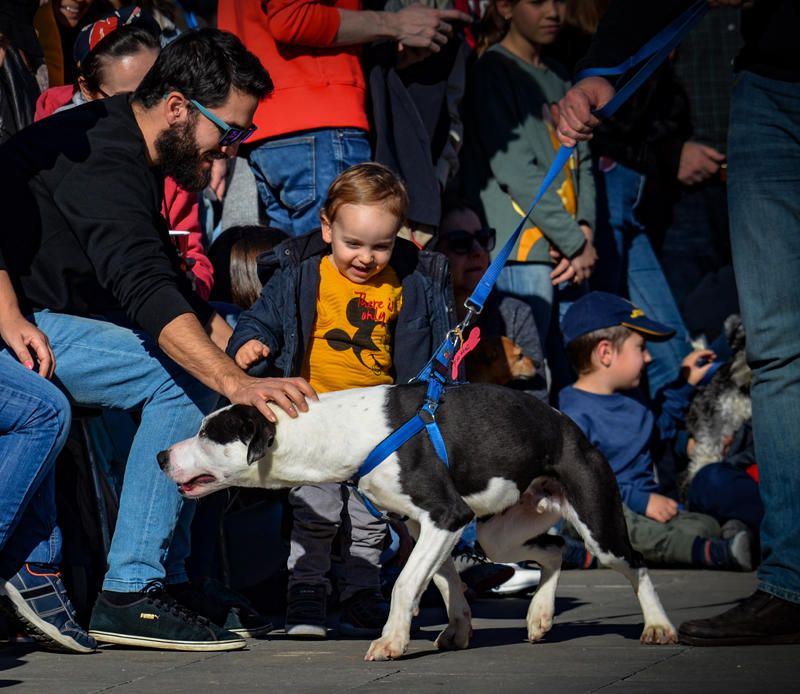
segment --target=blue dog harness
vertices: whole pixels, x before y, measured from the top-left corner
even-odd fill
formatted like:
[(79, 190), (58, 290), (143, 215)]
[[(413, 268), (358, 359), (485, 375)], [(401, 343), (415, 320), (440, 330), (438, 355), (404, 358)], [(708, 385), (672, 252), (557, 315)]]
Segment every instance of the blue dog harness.
[[(350, 481), (372, 515), (387, 519), (358, 488), (358, 482), (415, 435), (425, 429), (437, 455), (445, 466), (449, 466), (446, 446), (436, 421), (436, 412), (446, 384), (456, 382), (450, 373), (452, 360), (464, 343), (464, 331), (480, 313), (498, 277), (534, 208), (573, 154), (574, 148), (562, 145), (526, 213), (507, 242), (499, 252), (465, 303), (467, 315), (447, 336), (432, 358), (411, 382), (427, 382), (427, 389), (423, 405), (414, 416), (375, 447)], [(592, 68), (581, 71), (575, 78), (575, 82), (590, 76), (620, 76), (641, 64), (638, 70), (627, 80), (621, 79), (616, 86), (616, 95), (604, 106), (592, 113), (603, 120), (614, 114), (619, 108), (650, 76), (708, 10), (707, 0), (697, 0), (691, 6), (629, 58), (616, 66), (607, 68)]]

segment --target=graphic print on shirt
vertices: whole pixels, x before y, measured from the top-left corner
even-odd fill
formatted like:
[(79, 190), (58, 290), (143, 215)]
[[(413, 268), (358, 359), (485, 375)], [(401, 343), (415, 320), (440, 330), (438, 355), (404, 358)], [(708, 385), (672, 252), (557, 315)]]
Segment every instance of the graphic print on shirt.
[(392, 300), (385, 302), (381, 300), (368, 300), (366, 293), (356, 291), (356, 296), (348, 302), (346, 310), (346, 317), (349, 324), (356, 328), (356, 332), (351, 335), (339, 328), (334, 328), (325, 334), (325, 338), (331, 348), (338, 351), (352, 350), (359, 362), (376, 375), (386, 371), (390, 364), (381, 364), (379, 354), (380, 346), (373, 341), (373, 334), (377, 326), (386, 326), (387, 315), (396, 315), (396, 307)]

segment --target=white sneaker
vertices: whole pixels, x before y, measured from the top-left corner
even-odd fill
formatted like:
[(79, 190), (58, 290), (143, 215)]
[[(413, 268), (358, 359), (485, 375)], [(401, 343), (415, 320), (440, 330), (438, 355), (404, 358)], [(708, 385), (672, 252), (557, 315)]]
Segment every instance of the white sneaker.
[(500, 585), (491, 590), (492, 593), (503, 595), (507, 595), (530, 590), (538, 586), (541, 578), (541, 570), (537, 568), (527, 568), (518, 564), (508, 564), (514, 571), (514, 575)]

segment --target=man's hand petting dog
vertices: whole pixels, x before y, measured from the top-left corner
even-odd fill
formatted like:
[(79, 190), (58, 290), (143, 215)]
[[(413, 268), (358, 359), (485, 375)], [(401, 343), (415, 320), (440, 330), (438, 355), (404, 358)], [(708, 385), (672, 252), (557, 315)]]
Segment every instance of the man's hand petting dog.
[(653, 493), (650, 494), (645, 514), (647, 517), (662, 523), (666, 523), (678, 514), (678, 505), (675, 500), (659, 494)]
[(268, 403), (273, 403), (282, 409), (291, 417), (297, 417), (299, 413), (308, 411), (308, 405), (305, 399), (319, 400), (316, 392), (306, 380), (300, 377), (286, 378), (255, 378), (242, 373), (241, 377), (226, 395), (232, 404), (250, 405), (254, 407), (269, 421), (275, 423), (278, 419)]
[(716, 353), (709, 349), (700, 349), (690, 352), (684, 359), (681, 366), (681, 374), (688, 384), (695, 386), (698, 385), (712, 367), (717, 357)]

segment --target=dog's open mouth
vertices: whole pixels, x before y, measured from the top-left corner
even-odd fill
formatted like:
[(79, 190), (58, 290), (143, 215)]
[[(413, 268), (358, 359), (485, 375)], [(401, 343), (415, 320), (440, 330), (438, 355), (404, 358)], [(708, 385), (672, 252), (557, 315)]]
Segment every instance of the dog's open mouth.
[(187, 481), (177, 485), (180, 493), (184, 494), (191, 493), (196, 488), (203, 485), (214, 482), (216, 479), (213, 475), (207, 474), (201, 474)]

